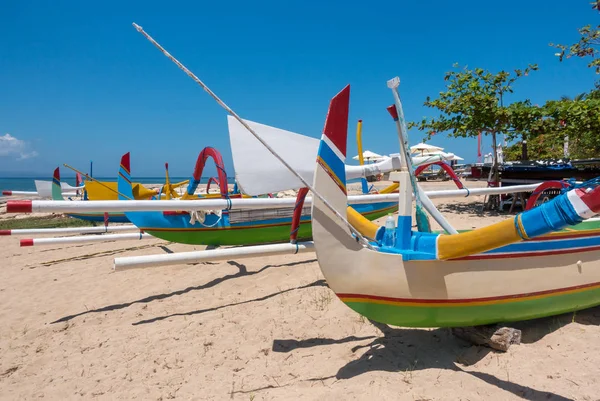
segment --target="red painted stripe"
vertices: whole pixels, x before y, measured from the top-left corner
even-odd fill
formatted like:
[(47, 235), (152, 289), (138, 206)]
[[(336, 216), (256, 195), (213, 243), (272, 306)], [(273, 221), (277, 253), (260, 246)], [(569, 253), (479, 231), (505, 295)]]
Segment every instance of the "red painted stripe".
[(6, 212), (9, 213), (32, 213), (32, 201), (30, 200), (21, 200), (19, 201), (8, 201), (7, 203), (7, 207)]
[(387, 109), (388, 113), (391, 115), (394, 120), (398, 120), (399, 116), (398, 115), (397, 109), (395, 105), (395, 104), (388, 106)]
[(20, 242), (20, 246), (22, 247), (29, 246), (33, 246), (34, 244), (34, 240), (32, 239), (21, 239)]
[(593, 251), (600, 250), (600, 246), (593, 247), (570, 248), (559, 250), (550, 251), (528, 252), (523, 252), (504, 254), (486, 254), (469, 256), (462, 258), (448, 259), (452, 261), (463, 260), (472, 260), (495, 259), (505, 259), (527, 257), (531, 257), (544, 256), (565, 254), (572, 253), (576, 253)]
[(163, 211), (163, 215), (166, 216), (170, 216), (185, 215), (189, 215), (189, 212), (183, 211)]
[(600, 235), (600, 230), (588, 230), (591, 232), (576, 232), (576, 231), (569, 233), (559, 234), (547, 235), (540, 237), (536, 237), (532, 239), (527, 239), (522, 242), (532, 242), (545, 241), (560, 240), (578, 238), (591, 237)]
[(600, 213), (600, 187), (596, 187), (595, 189), (589, 192), (586, 192), (581, 189), (576, 189), (576, 193), (586, 205), (591, 210), (597, 213)]
[(2, 191), (2, 195), (7, 196), (12, 196), (12, 191), (8, 190), (4, 191)]
[(344, 156), (346, 156), (347, 135), (349, 107), (350, 85), (347, 85), (336, 95), (331, 100), (324, 127), (323, 134), (331, 140), (331, 141)]
[(321, 157), (317, 157), (317, 163), (325, 170), (328, 175), (340, 189), (343, 193), (347, 195), (347, 191), (345, 186), (341, 185), (340, 180), (329, 167)]
[(341, 293), (335, 294), (341, 298), (350, 298), (370, 300), (376, 300), (390, 302), (396, 302), (419, 303), (427, 304), (442, 303), (446, 304), (465, 303), (474, 303), (496, 301), (524, 298), (546, 295), (557, 293), (590, 288), (600, 286), (600, 282), (596, 282), (587, 284), (550, 290), (546, 290), (528, 293), (517, 294), (505, 296), (488, 297), (461, 299), (428, 299), (406, 298), (399, 298), (370, 295)]
[(0, 236), (8, 236), (6, 235), (10, 236), (11, 235), (11, 231), (10, 229), (8, 230), (0, 230)]
[(121, 168), (122, 166), (129, 175), (130, 173), (130, 152), (128, 152), (122, 156), (121, 161)]
[(54, 171), (53, 176), (53, 178), (59, 182), (60, 182), (60, 174), (58, 166)]
[[(119, 173), (118, 172), (119, 176), (123, 178), (127, 183), (131, 185), (132, 184), (130, 180), (124, 175), (120, 172)], [(123, 167), (122, 165), (121, 167)], [(129, 172), (128, 173), (129, 175)]]

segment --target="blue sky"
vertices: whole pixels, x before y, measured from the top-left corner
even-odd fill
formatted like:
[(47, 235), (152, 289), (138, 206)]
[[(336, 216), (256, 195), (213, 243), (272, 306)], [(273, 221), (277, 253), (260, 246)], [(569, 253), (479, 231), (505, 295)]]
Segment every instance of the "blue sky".
[[(214, 146), (222, 152), (228, 175), (233, 175), (225, 112), (206, 93), (131, 26), (135, 21), (200, 78), (243, 118), (319, 138), (329, 101), (345, 84), (352, 84), (348, 156), (356, 155), (355, 127), (357, 119), (363, 119), (363, 148), (386, 154), (399, 152), (395, 126), (384, 108), (394, 101), (385, 81), (397, 75), (401, 77), (400, 91), (407, 120), (417, 120), (436, 113), (422, 106), (425, 99), (444, 90), (443, 74), (455, 63), (495, 70), (524, 68), (529, 63), (539, 63), (540, 70), (519, 81), (509, 101), (529, 98), (538, 103), (565, 95), (573, 95), (591, 89), (596, 76), (582, 59), (559, 63), (549, 42), (570, 44), (578, 40), (577, 28), (588, 23), (595, 24), (598, 17), (586, 0), (554, 0), (486, 2), (469, 0), (451, 2), (434, 0), (425, 2), (331, 1), (236, 1), (210, 2), (106, 1), (102, 2), (58, 1), (3, 2), (0, 25), (0, 177), (26, 173), (39, 174), (65, 163), (88, 171), (89, 161), (94, 159), (94, 176), (115, 176), (121, 154), (131, 150), (133, 176), (162, 176), (164, 162), (169, 162), (172, 176), (190, 176), (197, 156), (204, 146)], [(453, 139), (439, 134), (429, 142), (475, 162), (477, 139)], [(411, 129), (410, 144), (422, 141), (423, 133)], [(484, 154), (490, 151), (490, 139), (484, 139)], [(206, 173), (215, 174), (212, 165)]]

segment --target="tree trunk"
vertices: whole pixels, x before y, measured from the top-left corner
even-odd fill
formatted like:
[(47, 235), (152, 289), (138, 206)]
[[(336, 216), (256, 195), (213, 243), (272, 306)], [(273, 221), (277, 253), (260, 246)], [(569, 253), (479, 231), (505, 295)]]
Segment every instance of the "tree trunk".
[(492, 169), (493, 181), (496, 186), (499, 180), (497, 149), (497, 144), (496, 131), (492, 131), (491, 133), (492, 135), (493, 149), (492, 158), (493, 156)]
[[(491, 181), (493, 186), (498, 186), (499, 179), (497, 149), (496, 131), (489, 131), (492, 136), (493, 147), (492, 158), (492, 167), (489, 174), (488, 179), (488, 186), (489, 188)], [(500, 208), (500, 195), (490, 195), (485, 197), (484, 204), (484, 210), (492, 210)]]

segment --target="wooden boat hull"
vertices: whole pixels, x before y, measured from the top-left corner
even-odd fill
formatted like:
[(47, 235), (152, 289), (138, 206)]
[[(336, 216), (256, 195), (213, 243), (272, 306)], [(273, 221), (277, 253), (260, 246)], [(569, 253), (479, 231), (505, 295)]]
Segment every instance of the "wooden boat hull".
[[(59, 168), (55, 168), (53, 175), (53, 179), (51, 189), (51, 195), (53, 200), (61, 201), (65, 201), (60, 184), (60, 173)], [(105, 217), (105, 213), (95, 213), (91, 212), (89, 213), (67, 213), (67, 216), (87, 221), (98, 222), (104, 222)], [(128, 223), (130, 222), (125, 213), (113, 212), (108, 212), (108, 221), (114, 223)]]
[[(235, 211), (222, 211), (223, 215), (221, 219), (215, 215), (207, 215), (204, 224), (199, 223), (191, 224), (189, 213), (175, 215), (159, 212), (129, 212), (125, 213), (132, 223), (142, 230), (154, 236), (168, 241), (193, 245), (251, 245), (282, 242), (289, 242), (292, 223), (291, 212), (289, 217), (274, 219), (258, 219), (231, 223), (231, 217)], [(356, 209), (366, 217), (371, 220), (379, 218), (397, 210), (397, 203), (393, 202), (366, 204), (357, 205)], [(312, 238), (312, 228), (309, 214), (301, 218), (297, 240), (308, 240)], [(245, 211), (252, 214), (259, 215), (264, 211)]]
[[(186, 211), (176, 212), (125, 212), (125, 216), (141, 230), (150, 234), (155, 237), (174, 242), (195, 245), (252, 245), (290, 241), (294, 207), (255, 210), (219, 210), (212, 213), (201, 213), (195, 216)], [(381, 203), (361, 204), (357, 205), (356, 210), (367, 218), (372, 220), (394, 212), (398, 205), (394, 202), (379, 202)], [(122, 158), (118, 178), (118, 189), (120, 198), (132, 197), (132, 190), (130, 174), (130, 156), (128, 152)], [(296, 240), (303, 240), (310, 239), (312, 230), (310, 218), (310, 207), (304, 207), (301, 214)], [(188, 194), (193, 194), (200, 177), (197, 173), (188, 190)], [(205, 157), (199, 157), (201, 167)], [(185, 201), (181, 201), (182, 209), (185, 209)], [(222, 195), (228, 195), (225, 191)]]
[[(569, 230), (514, 244), (467, 258), (450, 261), (404, 261), (402, 267), (395, 265), (397, 281), (374, 286), (370, 291), (344, 286), (336, 288), (337, 295), (350, 308), (371, 319), (394, 325), (412, 327), (455, 327), (533, 319), (592, 307), (600, 304), (600, 222), (583, 222)], [(531, 259), (535, 259), (535, 264), (544, 268), (529, 269), (528, 265)], [(423, 281), (429, 288), (423, 288)], [(402, 292), (393, 289), (402, 288)], [(333, 276), (332, 281), (339, 280)]]
[[(405, 249), (366, 247), (349, 233), (347, 226), (316, 196), (312, 208), (313, 238), (318, 261), (329, 286), (346, 305), (367, 318), (386, 324), (409, 327), (458, 327), (524, 320), (574, 311), (600, 305), (600, 224), (596, 221), (578, 223), (558, 232), (559, 225), (553, 226), (547, 222), (555, 221), (551, 213), (544, 215), (539, 227), (551, 226), (558, 228), (553, 232), (540, 230), (537, 237), (530, 239), (522, 225), (531, 223), (530, 216), (537, 216), (549, 203), (521, 214), (519, 218), (494, 225), (470, 233), (473, 244), (456, 242), (457, 255), (448, 260), (440, 255), (442, 245), (466, 236), (459, 234), (444, 236), (413, 233)], [(346, 183), (339, 170), (345, 159), (349, 88), (345, 88), (331, 103), (317, 160), (314, 187), (341, 216), (346, 216)], [(587, 216), (590, 210), (583, 212), (585, 204), (576, 193), (576, 202), (571, 204), (573, 216), (581, 211)], [(594, 190), (594, 211), (598, 212), (597, 190)], [(507, 240), (502, 245), (492, 246), (500, 237)], [(481, 249), (480, 251), (461, 253), (461, 249)]]

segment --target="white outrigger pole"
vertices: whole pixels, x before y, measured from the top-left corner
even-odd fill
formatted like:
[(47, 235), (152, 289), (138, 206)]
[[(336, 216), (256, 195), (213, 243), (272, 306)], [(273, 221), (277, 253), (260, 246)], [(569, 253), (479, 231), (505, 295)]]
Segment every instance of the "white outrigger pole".
[(294, 243), (290, 243), (248, 246), (237, 248), (230, 248), (210, 250), (183, 252), (168, 254), (161, 254), (138, 256), (122, 257), (114, 259), (114, 270), (121, 270), (131, 268), (153, 267), (189, 263), (196, 263), (208, 261), (226, 260), (233, 258), (239, 259), (266, 256), (314, 252), (314, 243), (311, 241)]
[[(51, 201), (35, 200), (7, 201), (7, 213), (34, 213), (45, 212), (61, 213), (92, 212), (96, 213), (109, 212), (152, 211), (184, 211), (236, 209), (267, 209), (277, 207), (293, 207), (296, 202), (296, 198), (244, 198), (240, 199), (167, 200), (154, 201), (150, 200), (87, 201)], [(423, 191), (430, 199), (439, 198), (445, 198), (466, 197), (482, 195), (503, 194), (534, 191), (540, 183), (524, 185), (501, 187)], [(363, 204), (379, 202), (393, 202), (398, 200), (399, 193), (392, 194), (348, 195), (348, 204)], [(308, 206), (312, 204), (312, 197), (307, 197), (304, 204)]]
[[(406, 171), (401, 171), (401, 177), (407, 185), (401, 186), (400, 193), (406, 192), (410, 185), (413, 189), (413, 196), (416, 201), (416, 212), (417, 224), (420, 226), (419, 222), (420, 218), (427, 218), (419, 215), (423, 213), (420, 209), (422, 205), (432, 216), (444, 230), (450, 234), (456, 234), (458, 233), (432, 203), (425, 192), (419, 186), (414, 175), (414, 171), (408, 145), (408, 135), (401, 102), (398, 91), (398, 87), (400, 83), (399, 77), (395, 77), (387, 82), (387, 86), (392, 90), (395, 102), (395, 113), (391, 112), (396, 123), (400, 145), (402, 151), (403, 159), (406, 165)], [(400, 206), (403, 210), (403, 216), (407, 216), (410, 218), (411, 214), (410, 210), (411, 204), (407, 205), (406, 198), (410, 199), (410, 196), (406, 196), (400, 199)], [(427, 228), (429, 231), (429, 224), (427, 224)], [(410, 232), (410, 225), (407, 230)]]
[(88, 243), (109, 241), (132, 240), (140, 240), (156, 238), (149, 234), (140, 232), (141, 233), (110, 234), (105, 234), (89, 236), (57, 237), (59, 238), (40, 238), (20, 239), (20, 247), (32, 246), (51, 245), (60, 245), (71, 244)]
[(101, 233), (127, 231), (139, 231), (138, 227), (132, 224), (127, 225), (113, 226), (102, 226), (80, 227), (50, 228), (17, 229), (0, 230), (0, 236), (21, 235), (34, 235), (57, 234), (84, 234)]

